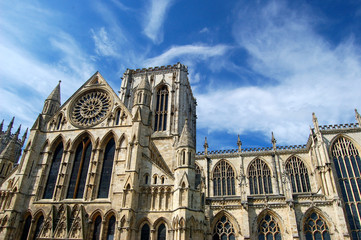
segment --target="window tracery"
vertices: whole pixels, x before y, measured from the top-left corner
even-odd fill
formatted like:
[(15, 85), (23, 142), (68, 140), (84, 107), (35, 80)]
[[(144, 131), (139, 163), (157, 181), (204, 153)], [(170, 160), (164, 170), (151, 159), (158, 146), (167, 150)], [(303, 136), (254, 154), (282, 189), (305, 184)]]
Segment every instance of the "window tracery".
[(286, 170), (290, 178), (292, 186), (292, 189), (294, 193), (301, 192), (310, 192), (311, 190), (309, 179), (308, 171), (305, 165), (302, 160), (294, 156), (286, 162)]
[(361, 177), (360, 173), (361, 167), (361, 162), (360, 155), (358, 151), (351, 141), (343, 137), (339, 137), (334, 143), (332, 147), (332, 155), (335, 168), (344, 204), (346, 212), (347, 219), (351, 232), (352, 239), (361, 239), (361, 221), (360, 217), (361, 213), (361, 198), (360, 200), (361, 192)]
[(330, 240), (331, 238), (330, 239), (329, 229), (325, 221), (318, 213), (314, 212), (307, 218), (305, 222), (304, 231), (306, 239), (307, 240)]
[(154, 131), (165, 131), (167, 127), (168, 104), (168, 97), (169, 93), (167, 88), (164, 84), (164, 86), (160, 87), (158, 91), (157, 92), (156, 101), (155, 114)]
[(213, 240), (235, 240), (235, 231), (233, 225), (226, 216), (222, 216), (221, 218), (216, 224), (213, 231)]
[(235, 195), (235, 175), (234, 171), (232, 167), (229, 163), (224, 160), (220, 160), (215, 167), (213, 174), (213, 182), (214, 196), (231, 195)]
[(260, 221), (258, 231), (258, 239), (261, 240), (280, 240), (282, 239), (281, 234), (280, 227), (278, 223), (274, 217), (270, 214), (266, 214), (262, 220)]
[(250, 194), (259, 194), (272, 193), (271, 171), (270, 170), (268, 166), (264, 161), (259, 159), (255, 159), (250, 165), (248, 173), (249, 176)]
[(51, 199), (53, 196), (54, 191), (58, 174), (59, 169), (63, 153), (63, 144), (61, 141), (56, 148), (54, 153), (50, 167), (50, 169), (45, 188), (43, 195), (43, 199)]
[(74, 160), (67, 193), (67, 198), (83, 198), (85, 187), (86, 179), (88, 174), (88, 170), (92, 149), (92, 145), (90, 139), (86, 136), (79, 144), (76, 150), (75, 156)]

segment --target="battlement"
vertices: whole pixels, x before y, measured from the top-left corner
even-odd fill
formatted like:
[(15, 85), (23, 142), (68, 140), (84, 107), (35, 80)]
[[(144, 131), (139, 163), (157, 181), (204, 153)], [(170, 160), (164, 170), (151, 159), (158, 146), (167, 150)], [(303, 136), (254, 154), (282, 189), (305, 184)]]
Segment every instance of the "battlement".
[(146, 68), (138, 69), (132, 70), (134, 69), (129, 69), (126, 71), (126, 75), (128, 73), (136, 74), (139, 74), (153, 72), (167, 70), (174, 70), (178, 69), (183, 70), (187, 72), (188, 71), (188, 67), (187, 66), (182, 64), (178, 62), (177, 64), (164, 66), (159, 66)]
[(357, 123), (350, 123), (348, 124), (341, 124), (329, 125), (325, 125), (319, 126), (320, 130), (330, 130), (343, 129), (347, 129), (358, 128), (359, 126), (359, 124)]

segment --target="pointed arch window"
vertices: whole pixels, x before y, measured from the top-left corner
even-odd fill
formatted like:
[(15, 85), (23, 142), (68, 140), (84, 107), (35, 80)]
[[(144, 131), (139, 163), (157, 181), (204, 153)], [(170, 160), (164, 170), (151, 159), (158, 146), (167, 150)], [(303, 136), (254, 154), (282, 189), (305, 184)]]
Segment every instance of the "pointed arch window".
[(115, 143), (114, 138), (110, 139), (105, 149), (101, 174), (98, 192), (98, 198), (107, 198), (109, 193), (110, 184), (112, 173), (115, 149)]
[(213, 236), (212, 240), (235, 240), (235, 231), (233, 225), (226, 216), (222, 216), (221, 218), (216, 224), (213, 231)]
[(258, 230), (258, 239), (261, 240), (280, 240), (282, 239), (281, 234), (280, 227), (278, 223), (274, 217), (272, 215), (268, 214), (264, 216), (264, 217), (260, 222)]
[(29, 217), (28, 215), (25, 221), (22, 234), (20, 240), (27, 240), (30, 228), (32, 218), (30, 214)]
[(162, 223), (158, 228), (157, 240), (166, 240), (166, 227), (164, 223)]
[(201, 183), (202, 173), (200, 168), (198, 164), (196, 164), (195, 173), (196, 173), (195, 176), (195, 188), (198, 188), (199, 187)]
[[(305, 222), (304, 231), (306, 239), (307, 240), (331, 240), (330, 236), (329, 229), (324, 219), (318, 214), (314, 212), (307, 218)], [(359, 239), (357, 238), (352, 238), (355, 239)]]
[(43, 199), (51, 199), (53, 196), (54, 191), (58, 174), (59, 169), (63, 153), (63, 144), (61, 141), (56, 148), (52, 159), (52, 163), (51, 164), (49, 173), (45, 187), (45, 189), (43, 195)]
[(100, 240), (101, 224), (102, 221), (101, 216), (97, 216), (97, 217), (94, 222), (93, 234), (92, 235), (92, 240)]
[(114, 239), (115, 231), (115, 217), (113, 214), (112, 218), (111, 216), (108, 222), (108, 226), (106, 240), (112, 240)]
[(56, 129), (59, 130), (61, 126), (62, 122), (62, 119), (63, 117), (61, 113), (58, 117), (57, 121), (57, 125)]
[(141, 240), (150, 240), (150, 228), (148, 224), (144, 224), (141, 229)]
[(119, 125), (120, 124), (121, 116), (121, 110), (119, 109), (117, 109), (115, 115), (115, 125)]
[(305, 165), (302, 160), (294, 156), (288, 160), (286, 164), (286, 170), (290, 178), (292, 185), (292, 189), (294, 193), (301, 192), (310, 192), (311, 190), (309, 179), (308, 171)]
[(44, 218), (44, 217), (42, 214), (38, 219), (36, 225), (35, 231), (33, 236), (33, 240), (36, 240), (39, 235), (40, 232), (43, 226)]
[(71, 175), (67, 194), (67, 198), (83, 198), (86, 180), (88, 174), (88, 170), (92, 149), (92, 145), (90, 139), (86, 136), (79, 144), (76, 150), (73, 166)]
[(158, 89), (156, 99), (155, 116), (154, 127), (154, 131), (165, 131), (167, 126), (168, 105), (168, 97), (169, 93), (167, 88), (165, 85), (161, 87)]
[(361, 221), (360, 217), (361, 213), (361, 198), (360, 200), (361, 192), (361, 178), (360, 174), (361, 166), (361, 162), (360, 155), (358, 151), (351, 141), (345, 138), (340, 137), (333, 143), (332, 148), (332, 155), (335, 168), (343, 200), (347, 218), (348, 223), (351, 231), (351, 235), (352, 239), (361, 239)]
[(268, 166), (263, 160), (257, 159), (250, 164), (250, 165), (248, 173), (249, 177), (250, 190), (250, 194), (263, 194), (272, 193), (271, 171), (270, 170)]
[(224, 160), (220, 160), (215, 167), (213, 174), (213, 182), (214, 196), (233, 195), (235, 195), (235, 175), (234, 171), (232, 167), (229, 163)]

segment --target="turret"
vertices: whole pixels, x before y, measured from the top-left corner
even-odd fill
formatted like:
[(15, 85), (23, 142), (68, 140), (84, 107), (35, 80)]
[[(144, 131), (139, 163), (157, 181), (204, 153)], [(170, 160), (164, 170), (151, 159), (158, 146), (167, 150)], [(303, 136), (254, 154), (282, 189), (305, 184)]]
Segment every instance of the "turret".
[(146, 74), (144, 77), (137, 87), (135, 92), (135, 96), (134, 103), (132, 108), (133, 116), (134, 116), (141, 119), (144, 125), (150, 125), (150, 110), (151, 88), (148, 80), (148, 76)]
[(52, 116), (59, 108), (61, 103), (60, 100), (60, 85), (61, 81), (60, 80), (58, 84), (47, 98), (44, 103), (42, 114), (48, 116)]

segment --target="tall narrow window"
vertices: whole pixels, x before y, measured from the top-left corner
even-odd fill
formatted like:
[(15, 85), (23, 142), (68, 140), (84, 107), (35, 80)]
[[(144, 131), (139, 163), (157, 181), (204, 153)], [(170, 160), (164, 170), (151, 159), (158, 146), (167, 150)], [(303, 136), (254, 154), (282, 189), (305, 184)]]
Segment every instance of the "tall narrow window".
[(115, 144), (113, 137), (108, 143), (105, 149), (103, 163), (100, 180), (98, 194), (98, 198), (107, 198), (109, 193), (110, 183), (112, 174), (113, 160), (114, 160)]
[(30, 228), (32, 218), (30, 214), (26, 219), (24, 225), (22, 234), (20, 239), (23, 240), (27, 240)]
[(268, 214), (260, 221), (260, 222), (258, 230), (258, 239), (261, 240), (281, 240), (281, 234), (279, 225), (272, 215)]
[(167, 124), (168, 104), (168, 94), (169, 94), (168, 90), (166, 86), (162, 86), (158, 91), (157, 94), (156, 105), (155, 118), (154, 127), (154, 131), (165, 131), (166, 129)]
[(232, 224), (226, 216), (222, 216), (220, 220), (218, 221), (214, 227), (212, 240), (235, 240), (235, 232), (234, 228)]
[(166, 229), (165, 224), (161, 224), (158, 228), (158, 236), (157, 240), (166, 240)]
[(121, 110), (119, 108), (117, 111), (116, 109), (115, 120), (115, 125), (119, 125), (120, 123), (121, 114)]
[(84, 190), (85, 186), (86, 178), (88, 174), (88, 170), (92, 149), (92, 145), (90, 139), (86, 136), (79, 144), (76, 150), (75, 157), (74, 161), (71, 175), (67, 194), (67, 198), (83, 198)]
[(150, 240), (150, 228), (148, 224), (144, 224), (141, 230), (141, 240)]
[(63, 153), (63, 145), (61, 141), (56, 148), (52, 159), (52, 163), (51, 164), (49, 173), (45, 187), (44, 193), (43, 195), (43, 199), (51, 199), (53, 196), (55, 186), (61, 161), (61, 160)]
[(198, 188), (200, 186), (201, 182), (201, 176), (202, 178), (201, 170), (198, 164), (196, 164), (195, 173), (196, 171), (195, 178), (195, 188)]
[(259, 159), (255, 159), (250, 165), (248, 175), (249, 175), (250, 193), (253, 194), (263, 194), (272, 193), (272, 189), (271, 174), (270, 170), (267, 164), (263, 161)]
[(100, 216), (97, 216), (97, 217), (94, 222), (93, 234), (92, 239), (93, 240), (100, 240), (101, 224), (102, 221)]
[(61, 126), (62, 120), (62, 115), (61, 113), (58, 117), (57, 121), (57, 125), (56, 129), (59, 130)]
[(231, 165), (224, 160), (220, 160), (215, 167), (213, 174), (213, 182), (214, 196), (233, 195), (235, 195), (235, 174), (233, 169)]
[(114, 239), (115, 231), (115, 217), (113, 216), (109, 219), (107, 232), (107, 236), (106, 240), (112, 240)]
[(44, 217), (42, 214), (38, 219), (36, 225), (35, 231), (33, 236), (33, 240), (36, 240), (39, 235), (40, 232), (43, 226), (44, 218)]
[(291, 180), (293, 192), (297, 193), (298, 192), (310, 192), (311, 188), (310, 187), (308, 171), (305, 165), (302, 160), (294, 156), (286, 162), (286, 170)]
[[(330, 240), (329, 228), (323, 218), (318, 214), (314, 212), (307, 218), (305, 222), (304, 231), (306, 239), (307, 240)], [(359, 239), (357, 238), (352, 238), (355, 239)]]
[(332, 147), (332, 154), (333, 160), (335, 167), (342, 196), (348, 224), (349, 224), (351, 232), (351, 239), (361, 239), (361, 221), (360, 217), (361, 211), (361, 202), (360, 198), (361, 194), (361, 178), (360, 174), (361, 166), (360, 154), (352, 142), (347, 139), (341, 137), (336, 140)]

